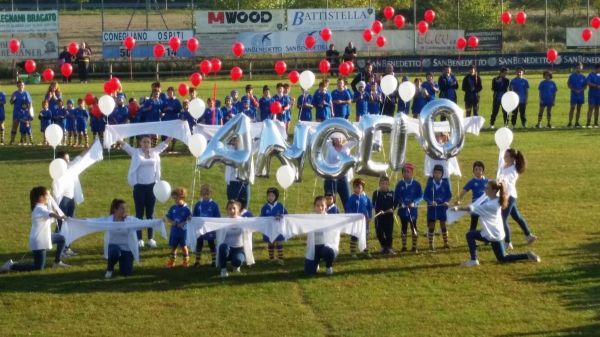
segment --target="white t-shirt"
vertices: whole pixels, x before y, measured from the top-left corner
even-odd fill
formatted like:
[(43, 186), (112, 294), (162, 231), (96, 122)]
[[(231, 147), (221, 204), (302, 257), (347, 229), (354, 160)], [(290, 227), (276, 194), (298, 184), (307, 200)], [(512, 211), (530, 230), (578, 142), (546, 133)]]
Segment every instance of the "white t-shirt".
[(317, 245), (324, 245), (325, 243), (324, 233), (320, 231), (318, 232), (314, 232), (314, 244)]
[(31, 250), (52, 249), (51, 233), (52, 235), (51, 226), (53, 222), (53, 218), (49, 216), (51, 212), (45, 204), (38, 203), (35, 207), (31, 214), (32, 224), (29, 240), (29, 246)]
[(136, 179), (138, 184), (143, 184), (145, 185), (155, 183), (155, 171), (156, 159), (152, 157), (151, 158), (147, 158), (143, 157), (145, 158), (140, 159), (139, 166), (136, 172)]
[(513, 163), (513, 165), (506, 167), (502, 166), (498, 173), (498, 181), (503, 182), (504, 189), (506, 194), (516, 199), (517, 197), (516, 183), (519, 177), (519, 174), (516, 169), (516, 167)]
[(230, 247), (236, 248), (243, 247), (242, 229), (240, 228), (228, 228), (225, 235), (224, 243), (228, 245)]
[(469, 207), (472, 213), (474, 213), (480, 216), (480, 221), (482, 225), (481, 235), (486, 239), (490, 241), (500, 241), (504, 239), (505, 235), (501, 214), (501, 208), (498, 198), (492, 199), (488, 199), (478, 205), (472, 206)]
[[(124, 251), (130, 251), (129, 244), (129, 230), (125, 229), (115, 229), (110, 231), (110, 235), (109, 237), (108, 244), (118, 245), (120, 249)], [(114, 221), (114, 217), (110, 216), (110, 221)]]

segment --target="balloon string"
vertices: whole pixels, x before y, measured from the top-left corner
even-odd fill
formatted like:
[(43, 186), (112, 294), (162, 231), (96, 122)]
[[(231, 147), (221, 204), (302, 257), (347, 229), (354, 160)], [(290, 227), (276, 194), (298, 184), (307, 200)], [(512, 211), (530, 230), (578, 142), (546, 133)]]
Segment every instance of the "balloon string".
[(195, 162), (194, 163), (194, 168), (192, 186), (192, 195), (191, 200), (196, 200), (194, 199), (195, 193), (196, 178), (197, 172), (197, 166)]
[(213, 85), (213, 93), (211, 105), (212, 115), (212, 119), (213, 125), (215, 125), (216, 109), (216, 92), (217, 88), (216, 79), (215, 77), (215, 81)]
[(317, 182), (317, 178), (315, 175), (314, 182), (312, 195), (313, 199), (315, 197), (316, 187)]
[(286, 204), (287, 194), (287, 189), (284, 189), (284, 206)]

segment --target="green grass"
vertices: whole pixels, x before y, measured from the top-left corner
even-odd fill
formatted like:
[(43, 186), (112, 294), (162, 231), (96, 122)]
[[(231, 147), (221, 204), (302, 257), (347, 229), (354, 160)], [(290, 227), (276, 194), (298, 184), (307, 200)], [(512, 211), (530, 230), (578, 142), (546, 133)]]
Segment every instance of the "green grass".
[[(514, 145), (526, 154), (529, 164), (528, 170), (519, 181), (519, 206), (539, 239), (533, 248), (542, 258), (542, 264), (520, 263), (502, 265), (497, 263), (489, 247), (482, 247), (480, 254), (481, 268), (462, 269), (458, 265), (469, 257), (463, 234), (468, 230), (468, 218), (450, 227), (451, 250), (425, 253), (426, 239), (420, 238), (421, 253), (353, 260), (348, 257), (348, 239), (342, 239), (341, 252), (332, 277), (306, 277), (302, 274), (304, 239), (294, 239), (286, 244), (286, 266), (268, 265), (266, 250), (257, 235), (255, 249), (257, 265), (222, 281), (214, 268), (167, 270), (163, 267), (167, 257), (166, 240), (159, 240), (160, 249), (144, 251), (132, 277), (103, 281), (105, 261), (102, 257), (102, 235), (87, 236), (72, 246), (80, 255), (68, 259), (72, 269), (0, 275), (0, 335), (58, 336), (63, 335), (200, 335), (223, 336), (259, 335), (304, 336), (597, 336), (600, 330), (599, 236), (595, 219), (598, 213), (596, 194), (600, 179), (596, 171), (600, 161), (595, 154), (600, 135), (597, 129), (556, 129), (540, 131), (516, 131)], [(49, 186), (48, 165), (53, 156), (50, 148), (0, 147), (1, 182), (0, 187), (0, 259), (30, 260), (27, 243), (30, 226), (27, 194), (31, 186), (40, 184)], [(115, 150), (81, 176), (86, 200), (76, 211), (79, 218), (106, 215), (111, 198), (126, 198), (133, 213), (131, 191), (125, 180), (130, 158)], [(489, 176), (494, 176), (497, 153), (492, 132), (482, 132), (480, 136), (468, 135), (459, 159), (464, 178), (452, 180), (453, 192), (469, 178), (470, 167), (473, 160), (484, 160)], [(302, 183), (293, 185), (285, 194), (285, 203), (292, 213), (310, 212), (313, 195), (322, 191), (322, 181), (307, 167)], [(189, 154), (163, 156), (163, 178), (175, 186), (191, 187), (194, 160)], [(222, 166), (201, 171), (199, 181), (213, 185), (216, 201), (223, 207), (225, 198)], [(554, 125), (565, 125), (568, 100), (565, 74), (554, 77), (559, 86)], [(256, 214), (264, 201), (265, 188), (276, 185), (273, 173), (269, 179), (260, 178), (252, 188), (251, 210)], [(89, 90), (100, 93), (101, 83), (86, 85), (73, 84), (62, 87), (66, 97), (79, 97)], [(423, 153), (412, 137), (406, 159), (417, 164), (421, 182)], [(126, 94), (137, 97), (148, 92), (149, 83), (125, 83)], [(490, 117), (490, 77), (485, 77), (482, 116)], [(528, 250), (519, 229), (515, 229), (515, 252)], [(37, 105), (46, 86), (29, 86)], [(232, 82), (218, 82), (219, 98), (233, 87)], [(529, 112), (530, 121), (534, 119), (537, 101), (532, 90)], [(201, 96), (206, 96), (213, 87), (209, 80), (202, 85)], [(163, 215), (169, 205), (157, 203), (156, 215)], [(367, 193), (376, 187), (376, 178), (368, 177)], [(375, 249), (379, 246), (372, 232), (369, 245)], [(530, 76), (531, 87), (537, 87), (539, 76)], [(417, 227), (424, 229), (423, 210)], [(397, 228), (395, 246), (400, 246)], [(263, 82), (252, 82), (257, 89)]]

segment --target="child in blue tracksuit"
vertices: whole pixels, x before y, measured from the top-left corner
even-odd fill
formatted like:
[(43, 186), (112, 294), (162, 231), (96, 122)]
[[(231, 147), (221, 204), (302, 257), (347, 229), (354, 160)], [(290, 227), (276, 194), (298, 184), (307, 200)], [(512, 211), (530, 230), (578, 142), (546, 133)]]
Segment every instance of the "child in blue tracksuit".
[(30, 113), (30, 106), (28, 102), (23, 102), (20, 110), (18, 114), (19, 128), (20, 136), (20, 141), (19, 145), (33, 145), (32, 135), (31, 128), (31, 122), (33, 119)]
[[(226, 96), (224, 100), (224, 105), (220, 109), (222, 121), (223, 126), (225, 124), (236, 115), (237, 115), (237, 111), (235, 107), (233, 105), (231, 96)], [(209, 97), (208, 102), (212, 102), (212, 101)], [(210, 126), (210, 123), (203, 123), (205, 124), (209, 124)]]
[(263, 86), (263, 95), (259, 100), (259, 112), (258, 116), (260, 117), (260, 121), (263, 121), (271, 118), (270, 106), (272, 102), (271, 94), (270, 93), (270, 89), (268, 85), (264, 85), (266, 86)]
[[(459, 194), (456, 204), (459, 205), (463, 197), (470, 191), (472, 192), (472, 199), (471, 203), (473, 203), (483, 195), (486, 186), (488, 182), (488, 178), (483, 175), (485, 168), (483, 162), (479, 161), (475, 161), (473, 164), (473, 178), (466, 183), (462, 190)], [(477, 214), (471, 213), (470, 231), (475, 231), (477, 227), (479, 217)]]
[(308, 90), (302, 89), (302, 95), (298, 97), (297, 102), (297, 107), (299, 111), (299, 117), (300, 121), (312, 121), (312, 110), (314, 106), (313, 103), (313, 97)]
[(448, 249), (448, 234), (446, 226), (446, 221), (447, 217), (446, 212), (452, 195), (449, 183), (447, 179), (443, 177), (444, 173), (444, 169), (442, 165), (435, 165), (433, 169), (432, 176), (428, 179), (423, 198), (427, 203), (427, 215), (428, 233), (429, 247), (430, 251), (435, 251), (434, 244), (434, 237), (435, 223), (439, 220), (443, 239), (444, 241), (444, 248)]
[[(285, 214), (288, 214), (288, 212), (284, 205), (278, 202), (279, 193), (278, 189), (274, 187), (267, 188), (266, 197), (267, 195), (267, 203), (261, 208), (260, 216), (270, 216), (279, 217)], [(280, 235), (274, 239), (272, 243), (269, 237), (263, 234), (263, 241), (267, 242), (268, 246), (269, 260), (271, 261), (275, 261), (281, 265), (284, 265), (283, 257), (284, 259), (283, 246), (284, 237)], [(274, 256), (274, 251), (275, 247), (277, 250), (277, 260)]]
[(362, 116), (368, 113), (368, 107), (369, 95), (365, 91), (365, 87), (366, 85), (364, 81), (360, 81), (356, 86), (357, 90), (354, 94), (352, 101), (355, 103), (356, 117), (356, 121), (359, 122)]
[(429, 94), (427, 90), (422, 86), (420, 77), (414, 80), (415, 89), (416, 88), (412, 106), (412, 112), (413, 118), (419, 118), (420, 113), (422, 109), (427, 103), (429, 100)]
[(211, 125), (221, 125), (226, 123), (230, 119), (235, 115), (230, 115), (231, 113), (235, 113), (235, 109), (231, 108), (233, 109), (228, 113), (228, 119), (226, 121), (223, 114), (227, 108), (231, 106), (230, 103), (230, 99), (226, 98), (225, 101), (225, 106), (221, 108), (212, 107), (213, 102), (211, 98), (208, 98), (207, 102), (208, 106), (200, 117), (197, 122), (200, 124)]
[[(353, 193), (348, 200), (345, 206), (346, 213), (354, 213), (363, 214), (365, 218), (367, 226), (366, 227), (366, 236), (368, 240), (369, 229), (368, 222), (372, 217), (372, 213), (373, 207), (371, 201), (365, 193), (364, 191), (365, 187), (365, 183), (362, 179), (358, 178), (353, 181)], [(358, 237), (351, 236), (350, 251), (352, 257), (356, 257), (358, 240)], [(371, 256), (369, 253), (368, 248), (365, 248), (364, 252), (367, 257)]]
[[(175, 90), (172, 86), (167, 89), (167, 98), (163, 102), (163, 108), (161, 112), (161, 121), (166, 121), (179, 120), (182, 107), (181, 103), (175, 96)], [(176, 143), (176, 139), (172, 139), (170, 145), (169, 150), (170, 152), (174, 151)], [(165, 136), (160, 137), (164, 141), (167, 137)]]
[[(197, 124), (197, 120), (193, 117), (189, 111), (189, 102), (186, 98), (182, 103), (182, 111), (180, 115), (181, 120), (183, 120), (187, 122), (190, 132), (194, 133), (193, 132), (193, 127)], [(219, 113), (221, 112), (218, 109)]]
[(583, 64), (580, 62), (578, 62), (573, 73), (569, 77), (567, 83), (569, 88), (571, 92), (570, 98), (570, 102), (569, 121), (567, 127), (571, 127), (574, 125), (572, 123), (574, 115), (576, 109), (575, 127), (580, 127), (579, 121), (580, 119), (581, 109), (585, 99), (585, 90), (587, 86), (587, 80), (586, 76), (581, 73), (583, 69)]
[(519, 104), (516, 110), (512, 112), (511, 121), (512, 127), (514, 128), (516, 124), (517, 118), (517, 114), (519, 114), (523, 128), (526, 128), (526, 108), (528, 96), (529, 85), (528, 80), (523, 77), (524, 73), (524, 69), (521, 67), (516, 68), (516, 77), (510, 81), (509, 89), (515, 92), (519, 97)]
[(436, 99), (436, 94), (440, 92), (440, 90), (438, 85), (433, 79), (433, 75), (431, 72), (427, 72), (426, 75), (426, 80), (422, 83), (422, 87), (428, 92), (428, 102), (432, 100)]
[(84, 105), (85, 104), (84, 100), (80, 98), (77, 102), (78, 106), (75, 110), (74, 108), (76, 120), (77, 140), (77, 145), (81, 147), (83, 146), (87, 148), (89, 144), (87, 132), (87, 126), (89, 118), (89, 114)]
[(284, 115), (283, 118), (284, 124), (285, 122), (286, 132), (289, 128), (289, 124), (292, 119), (292, 115), (293, 99), (290, 94), (290, 90), (291, 88), (289, 84), (284, 82), (283, 87), (283, 95), (284, 99), (282, 103), (283, 112), (279, 115)]
[(49, 108), (49, 103), (46, 99), (42, 103), (42, 108), (39, 113), (38, 116), (39, 121), (40, 119), (40, 130), (43, 138), (43, 142), (42, 145), (46, 145), (47, 143), (45, 137), (45, 131), (47, 127), (51, 124), (52, 124), (52, 112)]
[(378, 85), (375, 83), (369, 86), (370, 90), (368, 94), (368, 113), (371, 114), (381, 114), (382, 94), (379, 89)]
[(330, 118), (332, 114), (331, 113), (332, 101), (330, 93), (327, 90), (326, 81), (320, 81), (318, 90), (313, 94), (313, 105), (316, 106), (316, 112), (315, 119), (318, 123), (326, 120)]
[(543, 76), (544, 80), (541, 81), (538, 87), (540, 98), (540, 107), (538, 115), (538, 122), (535, 128), (540, 128), (542, 119), (543, 118), (544, 108), (546, 108), (547, 114), (547, 128), (552, 128), (551, 121), (551, 114), (552, 108), (554, 104), (557, 91), (557, 87), (554, 81), (552, 81), (552, 73), (549, 71), (544, 71)]
[[(63, 131), (64, 133), (65, 127), (65, 120), (67, 112), (66, 108), (64, 107), (63, 100), (58, 98), (57, 103), (57, 107), (55, 111), (53, 111), (52, 118), (52, 124), (57, 124)], [(65, 137), (63, 137), (63, 146), (65, 141)]]
[(11, 137), (10, 142), (11, 146), (14, 143), (17, 131), (17, 128), (19, 124), (18, 119), (19, 112), (24, 102), (28, 103), (31, 107), (32, 102), (32, 98), (29, 92), (25, 91), (25, 83), (21, 80), (16, 81), (17, 90), (13, 92), (10, 99), (10, 103), (13, 104), (13, 118), (12, 116), (13, 124), (11, 130)]
[(284, 122), (287, 122), (288, 115), (290, 107), (290, 101), (289, 96), (284, 95), (284, 87), (282, 83), (277, 83), (276, 87), (277, 93), (276, 95), (272, 97), (272, 101), (274, 102), (278, 102), (281, 104), (282, 108), (282, 112), (276, 115), (277, 120)]
[(178, 246), (181, 250), (183, 255), (183, 260), (182, 267), (189, 267), (189, 252), (186, 244), (187, 228), (187, 224), (190, 219), (192, 214), (185, 200), (187, 194), (185, 189), (181, 187), (177, 187), (171, 192), (171, 196), (175, 203), (167, 212), (166, 217), (171, 224), (171, 227), (169, 239), (169, 246), (171, 249), (171, 254), (166, 265), (169, 268), (173, 268), (175, 263), (177, 250)]
[(65, 113), (65, 130), (67, 134), (67, 146), (76, 146), (76, 114), (74, 106), (74, 101), (71, 99), (67, 100), (67, 105)]
[(122, 97), (117, 97), (117, 103), (112, 113), (108, 117), (108, 125), (117, 125), (126, 124), (129, 118), (129, 111), (128, 106), (125, 105)]
[(5, 131), (4, 120), (5, 122), (5, 112), (6, 96), (4, 92), (0, 91), (0, 145), (4, 145), (5, 143), (4, 139)]
[[(200, 193), (202, 199), (195, 204), (193, 211), (193, 217), (210, 217), (217, 218), (221, 217), (218, 204), (212, 199), (212, 192), (210, 187), (207, 183), (201, 186)], [(211, 266), (216, 266), (216, 248), (215, 244), (216, 236), (216, 232), (209, 232), (197, 238), (196, 249), (196, 260), (194, 266), (199, 268), (201, 260), (201, 254), (204, 242), (205, 239), (208, 244), (211, 255)]]
[[(94, 102), (91, 107), (90, 127), (94, 139), (98, 138), (103, 143), (103, 135), (105, 130), (106, 124), (106, 120), (104, 116), (101, 112), (98, 106), (98, 98), (94, 98)], [(132, 141), (130, 139), (130, 144)], [(130, 137), (133, 138), (135, 137)]]
[(251, 122), (256, 122), (256, 111), (252, 109), (251, 108), (250, 104), (250, 100), (247, 96), (243, 96), (241, 100), (242, 104), (242, 108), (240, 112), (244, 114), (249, 118)]
[(417, 181), (414, 180), (414, 165), (410, 163), (407, 163), (403, 166), (402, 171), (403, 179), (396, 184), (395, 191), (395, 200), (401, 225), (402, 252), (407, 251), (406, 245), (407, 241), (407, 236), (408, 224), (411, 228), (412, 238), (412, 251), (417, 253), (417, 247), (418, 233), (417, 229), (418, 209), (418, 203), (422, 200), (423, 196), (421, 184)]
[(332, 192), (326, 192), (324, 196), (327, 208), (326, 210), (327, 214), (338, 214), (340, 213), (338, 208), (335, 202), (336, 202), (336, 197), (334, 193)]
[(350, 104), (352, 101), (352, 94), (350, 90), (346, 88), (346, 83), (344, 79), (341, 78), (337, 80), (337, 87), (331, 94), (333, 106), (334, 117), (348, 119), (350, 114)]
[(161, 114), (163, 109), (163, 102), (160, 98), (160, 91), (154, 91), (151, 97), (143, 102), (139, 114), (139, 121), (143, 123), (144, 122), (156, 122), (160, 121)]

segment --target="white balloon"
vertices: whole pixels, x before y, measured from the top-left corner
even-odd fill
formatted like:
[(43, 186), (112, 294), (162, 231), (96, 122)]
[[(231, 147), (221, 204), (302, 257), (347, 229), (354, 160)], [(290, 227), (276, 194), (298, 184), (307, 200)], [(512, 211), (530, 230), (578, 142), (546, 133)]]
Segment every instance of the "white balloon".
[(164, 203), (168, 201), (170, 197), (171, 191), (171, 187), (169, 183), (165, 181), (161, 180), (161, 181), (155, 183), (154, 187), (153, 188), (153, 192), (156, 198), (159, 202)]
[(299, 79), (299, 83), (302, 88), (306, 90), (307, 90), (313, 86), (315, 82), (315, 76), (313, 72), (309, 70), (305, 70), (300, 74)]
[(207, 146), (207, 141), (205, 137), (201, 134), (193, 134), (188, 140), (188, 146), (190, 151), (194, 157), (198, 158), (205, 150)]
[(204, 101), (199, 98), (195, 98), (190, 101), (189, 105), (189, 109), (190, 115), (196, 119), (200, 118), (205, 111), (206, 109), (206, 105)]
[(518, 107), (519, 103), (519, 98), (518, 94), (513, 91), (509, 91), (505, 93), (504, 93), (501, 99), (501, 104), (503, 109), (508, 113), (510, 113)]
[(51, 147), (56, 148), (61, 142), (62, 141), (64, 132), (60, 126), (56, 124), (52, 124), (47, 127), (44, 133), (45, 135), (46, 140)]
[(413, 98), (416, 92), (416, 88), (414, 84), (412, 82), (408, 81), (403, 81), (399, 86), (398, 90), (400, 97), (405, 103), (411, 101)]
[(506, 127), (502, 127), (497, 130), (495, 134), (495, 142), (498, 147), (501, 151), (509, 148), (513, 140), (513, 135), (512, 131), (508, 128)]
[(104, 115), (108, 117), (114, 110), (115, 108), (115, 101), (113, 97), (108, 95), (103, 95), (98, 101), (98, 106), (100, 110)]
[(380, 86), (384, 95), (388, 96), (392, 94), (398, 87), (398, 80), (392, 75), (386, 75), (381, 79)]
[(295, 173), (291, 166), (287, 165), (283, 165), (278, 169), (276, 173), (276, 177), (277, 181), (282, 188), (286, 189), (292, 185), (294, 181), (295, 177)]
[(56, 180), (62, 177), (66, 172), (68, 167), (67, 168), (67, 163), (64, 159), (60, 158), (58, 158), (53, 160), (50, 164), (49, 169), (50, 176), (51, 176), (53, 180)]

